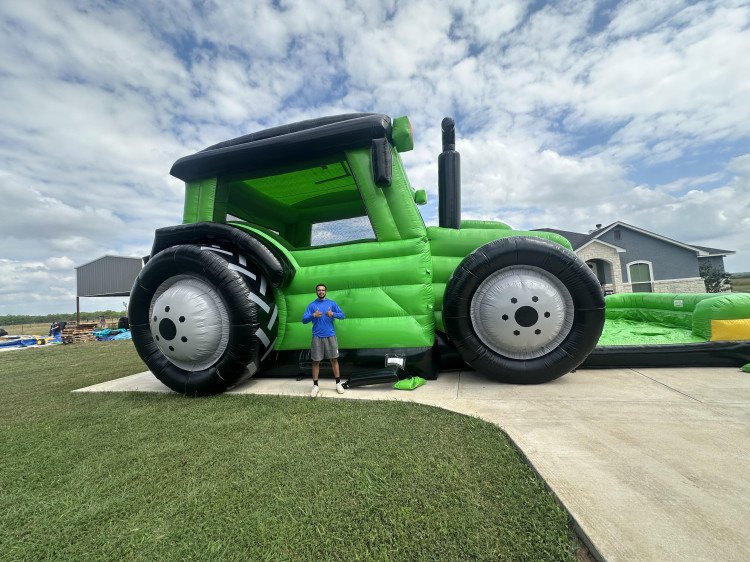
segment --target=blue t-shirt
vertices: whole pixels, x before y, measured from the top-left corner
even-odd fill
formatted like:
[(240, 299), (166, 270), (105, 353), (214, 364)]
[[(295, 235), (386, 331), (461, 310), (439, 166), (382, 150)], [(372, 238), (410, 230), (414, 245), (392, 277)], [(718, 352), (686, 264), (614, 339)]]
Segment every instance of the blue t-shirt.
[[(313, 325), (312, 336), (323, 337), (330, 337), (335, 335), (334, 326), (334, 319), (345, 319), (345, 316), (335, 301), (326, 298), (322, 300), (317, 299), (309, 304), (302, 318), (302, 323), (306, 324), (312, 321)], [(323, 314), (320, 318), (312, 316), (317, 309)], [(333, 312), (333, 318), (326, 315), (329, 309)]]

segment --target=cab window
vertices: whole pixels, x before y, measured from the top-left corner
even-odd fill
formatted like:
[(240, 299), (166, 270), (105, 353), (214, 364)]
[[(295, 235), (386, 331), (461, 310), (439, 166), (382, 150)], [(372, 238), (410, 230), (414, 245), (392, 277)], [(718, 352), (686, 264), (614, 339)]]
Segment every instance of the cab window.
[(227, 212), (245, 221), (275, 232), (295, 248), (316, 246), (361, 240), (375, 240), (375, 235), (354, 177), (345, 158), (342, 154), (339, 158), (315, 162), (291, 169), (280, 169), (250, 177), (235, 178), (228, 181), (228, 199)]

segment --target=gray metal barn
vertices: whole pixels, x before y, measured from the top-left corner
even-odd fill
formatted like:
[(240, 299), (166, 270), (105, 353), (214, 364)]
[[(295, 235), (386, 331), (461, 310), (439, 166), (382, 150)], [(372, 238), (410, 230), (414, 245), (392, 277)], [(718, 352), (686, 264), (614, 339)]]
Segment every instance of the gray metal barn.
[(77, 320), (79, 320), (80, 312), (80, 297), (104, 297), (129, 296), (133, 283), (143, 267), (143, 259), (139, 258), (106, 255), (85, 264), (75, 267), (77, 284), (76, 299)]

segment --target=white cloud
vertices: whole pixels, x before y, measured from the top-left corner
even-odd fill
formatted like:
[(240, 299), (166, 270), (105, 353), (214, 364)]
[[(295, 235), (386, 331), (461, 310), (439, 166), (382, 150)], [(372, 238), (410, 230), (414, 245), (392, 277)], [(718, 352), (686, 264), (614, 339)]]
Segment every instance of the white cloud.
[(746, 101), (750, 93), (750, 74), (743, 58), (735, 55), (750, 49), (750, 37), (746, 31), (750, 16), (748, 8), (717, 7), (706, 3), (684, 10), (692, 12), (692, 19), (671, 26), (663, 25), (648, 33), (611, 42), (600, 50), (588, 54), (591, 64), (585, 77), (584, 98), (575, 113), (574, 122), (589, 123), (599, 120), (627, 122), (613, 137), (609, 154), (619, 158), (650, 157), (655, 161), (669, 161), (709, 141), (738, 139), (748, 136), (748, 129), (742, 122), (750, 118), (750, 105)]
[(0, 287), (0, 314), (8, 314), (21, 313), (24, 307), (35, 304), (58, 303), (66, 300), (70, 303), (68, 310), (75, 305), (75, 291), (70, 289), (74, 276), (70, 270), (65, 274), (56, 274), (46, 265), (42, 262), (22, 262), (4, 259), (0, 259), (0, 277), (4, 280)]
[(491, 0), (475, 0), (458, 5), (461, 17), (461, 25), (456, 34), (467, 40), (483, 44), (490, 43), (498, 39), (503, 35), (513, 30), (521, 21), (526, 12), (528, 2), (508, 2), (498, 3)]
[(744, 154), (746, 155), (739, 156), (731, 160), (726, 168), (730, 171), (737, 174), (739, 178), (750, 178), (750, 154)]
[(75, 263), (71, 259), (66, 256), (62, 256), (60, 257), (52, 257), (45, 260), (44, 265), (51, 271), (64, 271), (69, 272), (75, 267)]
[(615, 37), (634, 34), (648, 30), (654, 26), (658, 26), (666, 19), (680, 11), (687, 4), (682, 0), (663, 0), (659, 2), (654, 2), (647, 0), (634, 0), (621, 3), (616, 8), (609, 27), (611, 34)]
[(123, 226), (122, 221), (114, 214), (112, 208), (74, 207), (53, 197), (46, 196), (34, 189), (23, 185), (18, 179), (10, 176), (0, 176), (0, 190), (3, 194), (3, 204), (0, 208), (0, 220), (7, 235), (13, 237), (18, 233), (23, 233), (23, 238), (30, 242), (65, 237), (74, 233), (95, 236), (103, 227), (117, 229)]

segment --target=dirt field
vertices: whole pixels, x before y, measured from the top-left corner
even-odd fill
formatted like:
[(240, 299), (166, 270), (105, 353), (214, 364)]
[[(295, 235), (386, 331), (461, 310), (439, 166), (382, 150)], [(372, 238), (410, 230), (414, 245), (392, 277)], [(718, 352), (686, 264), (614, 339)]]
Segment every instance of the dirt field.
[[(45, 336), (49, 334), (50, 327), (50, 323), (33, 323), (29, 324), (0, 325), (0, 327), (6, 330), (9, 335), (32, 335)], [(119, 319), (115, 318), (106, 319), (108, 328), (116, 328)]]
[(750, 292), (750, 276), (747, 277), (733, 278), (731, 282), (733, 292)]

